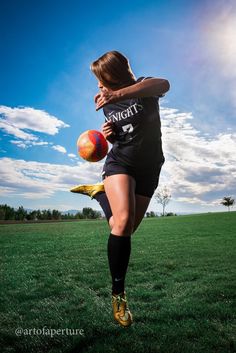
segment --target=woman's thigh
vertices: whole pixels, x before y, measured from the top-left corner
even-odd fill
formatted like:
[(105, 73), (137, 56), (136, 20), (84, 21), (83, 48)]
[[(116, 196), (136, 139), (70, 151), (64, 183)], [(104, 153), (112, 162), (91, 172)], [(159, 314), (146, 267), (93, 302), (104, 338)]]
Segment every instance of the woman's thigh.
[[(104, 185), (106, 194), (109, 201), (113, 216), (114, 225), (111, 231), (115, 234), (120, 235), (129, 235), (134, 225), (135, 211), (135, 186), (136, 184), (134, 179), (132, 176), (125, 174), (114, 174), (116, 175), (107, 176), (104, 180)], [(123, 234), (116, 234), (121, 233)]]

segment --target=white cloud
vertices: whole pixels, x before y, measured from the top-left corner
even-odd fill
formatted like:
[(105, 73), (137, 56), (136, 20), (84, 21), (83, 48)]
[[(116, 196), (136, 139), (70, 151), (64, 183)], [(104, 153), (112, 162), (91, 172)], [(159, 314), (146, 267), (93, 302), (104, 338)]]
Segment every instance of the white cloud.
[(28, 146), (25, 142), (23, 142), (20, 140), (10, 140), (11, 143), (16, 145), (21, 148), (25, 149), (28, 148), (29, 144)]
[(31, 134), (27, 133), (20, 129), (16, 126), (7, 121), (8, 120), (2, 119), (0, 116), (0, 129), (4, 130), (7, 133), (23, 140), (33, 141), (38, 139), (37, 137)]
[(83, 183), (95, 183), (101, 180), (102, 163), (79, 162), (76, 166), (72, 166), (56, 164), (42, 163), (31, 161), (19, 160), (8, 158), (0, 158), (0, 193), (6, 196), (10, 196), (26, 198), (35, 198), (39, 199), (46, 198), (50, 198), (55, 192), (62, 191), (69, 192), (70, 187)]
[(59, 145), (55, 145), (51, 147), (53, 148), (51, 149), (53, 149), (57, 151), (62, 153), (66, 153), (67, 152), (65, 148), (63, 146)]
[(0, 129), (20, 140), (11, 140), (10, 142), (17, 145), (19, 147), (25, 149), (32, 146), (39, 146), (48, 145), (48, 142), (42, 141), (35, 135), (28, 132), (29, 130), (35, 132), (44, 133), (50, 135), (54, 135), (58, 133), (61, 128), (69, 127), (69, 125), (60, 120), (54, 116), (47, 113), (47, 112), (29, 107), (21, 107), (13, 108), (5, 106), (0, 106)]
[(161, 108), (162, 126), (162, 133), (163, 149), (166, 160), (163, 166), (160, 180), (167, 184), (170, 189), (175, 200), (202, 204), (217, 203), (219, 199), (227, 194), (234, 194), (236, 186), (236, 133), (221, 133), (212, 138), (207, 135), (203, 135), (187, 121), (194, 119), (191, 113), (180, 113), (177, 109), (165, 108)]
[(14, 140), (10, 140), (11, 143), (16, 145), (21, 148), (26, 149), (33, 146), (46, 146), (50, 143), (43, 141), (30, 141)]
[(74, 154), (73, 153), (69, 153), (68, 156), (71, 158), (75, 158), (78, 157)]
[(34, 142), (34, 140), (31, 144), (36, 146), (39, 145), (37, 146), (41, 145), (45, 145), (45, 146), (49, 144), (49, 143), (44, 141)]
[(57, 134), (60, 128), (69, 127), (69, 125), (60, 120), (56, 117), (42, 110), (36, 109), (29, 107), (21, 107), (13, 108), (5, 106), (0, 106), (0, 113), (5, 118), (0, 120), (7, 124), (22, 130), (26, 129), (31, 131), (42, 132), (51, 135)]

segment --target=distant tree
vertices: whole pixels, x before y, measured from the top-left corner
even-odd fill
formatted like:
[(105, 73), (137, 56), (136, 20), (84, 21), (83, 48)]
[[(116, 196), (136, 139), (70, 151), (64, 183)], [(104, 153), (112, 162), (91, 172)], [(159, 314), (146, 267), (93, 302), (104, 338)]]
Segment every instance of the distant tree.
[(75, 216), (76, 219), (84, 219), (85, 217), (83, 213), (79, 212), (77, 212)]
[(163, 210), (162, 215), (163, 217), (165, 214), (165, 209), (167, 205), (170, 201), (171, 197), (170, 191), (165, 185), (161, 190), (157, 191), (154, 195), (154, 197), (157, 203), (162, 205)]
[(26, 219), (27, 215), (27, 210), (24, 209), (23, 206), (20, 206), (15, 212), (15, 220), (19, 220), (22, 221)]
[(76, 215), (73, 214), (68, 212), (69, 213), (61, 214), (61, 219), (67, 220), (68, 219), (76, 219), (77, 218)]
[(96, 210), (94, 210), (94, 217), (92, 218), (97, 219), (98, 219), (102, 217), (101, 212)]
[(15, 218), (15, 212), (14, 208), (11, 207), (6, 204), (2, 204), (1, 206), (0, 204), (1, 214), (1, 219), (6, 220), (14, 220)]
[(93, 208), (85, 207), (87, 208), (83, 208), (82, 213), (84, 217), (84, 218), (93, 219), (99, 218), (101, 217), (101, 213), (98, 211), (91, 209)]
[(30, 212), (29, 212), (26, 217), (27, 220), (35, 220), (33, 221), (37, 220), (37, 211), (35, 210)]
[(41, 211), (41, 218), (39, 219), (43, 220), (47, 220), (51, 218), (49, 218), (50, 215), (48, 211), (48, 210), (45, 209)]
[(52, 219), (57, 220), (61, 219), (61, 213), (57, 210), (53, 209), (52, 212)]
[(86, 207), (82, 209), (82, 213), (85, 219), (86, 218), (94, 218), (92, 217), (93, 215), (93, 209), (88, 207)]
[(4, 220), (5, 218), (5, 212), (3, 208), (1, 206), (3, 205), (0, 205), (0, 220)]
[(146, 217), (148, 218), (153, 217), (157, 217), (157, 216), (154, 211), (149, 211), (151, 212), (146, 212)]
[(47, 220), (52, 220), (52, 213), (50, 209), (49, 209), (47, 210), (46, 211), (46, 215), (47, 219), (46, 217)]
[(172, 212), (168, 212), (170, 213), (166, 213), (166, 216), (177, 216), (177, 214)]
[(42, 218), (41, 210), (37, 209), (39, 210), (36, 210), (36, 218), (37, 220), (41, 220)]
[(228, 211), (230, 211), (230, 206), (233, 206), (235, 202), (235, 200), (231, 197), (224, 197), (222, 201), (219, 203), (221, 204), (227, 207), (228, 207)]

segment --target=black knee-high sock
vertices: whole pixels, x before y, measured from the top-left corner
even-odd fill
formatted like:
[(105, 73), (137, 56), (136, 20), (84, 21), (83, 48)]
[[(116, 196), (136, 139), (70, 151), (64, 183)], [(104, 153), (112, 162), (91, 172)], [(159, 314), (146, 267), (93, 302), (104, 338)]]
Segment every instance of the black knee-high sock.
[(110, 217), (112, 216), (112, 212), (110, 206), (107, 196), (105, 192), (98, 192), (94, 197), (99, 203), (102, 209), (103, 210), (107, 220), (109, 222)]
[(110, 233), (107, 246), (108, 256), (109, 265), (112, 279), (112, 294), (118, 294), (124, 291), (124, 287), (125, 277), (129, 261), (131, 250), (131, 236), (118, 236)]

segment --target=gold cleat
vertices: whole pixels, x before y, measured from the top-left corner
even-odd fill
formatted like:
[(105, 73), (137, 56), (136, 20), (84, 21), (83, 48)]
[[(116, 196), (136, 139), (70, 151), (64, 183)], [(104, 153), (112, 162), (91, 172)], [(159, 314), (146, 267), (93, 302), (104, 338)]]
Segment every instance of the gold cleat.
[(132, 314), (128, 308), (126, 296), (125, 292), (117, 295), (113, 294), (112, 297), (112, 303), (114, 319), (118, 322), (121, 326), (126, 327), (130, 326), (133, 322)]
[(70, 189), (71, 192), (78, 193), (90, 196), (91, 198), (92, 199), (93, 199), (95, 195), (99, 192), (105, 192), (104, 185), (101, 181), (100, 183), (95, 184), (83, 185), (79, 185), (74, 187)]

